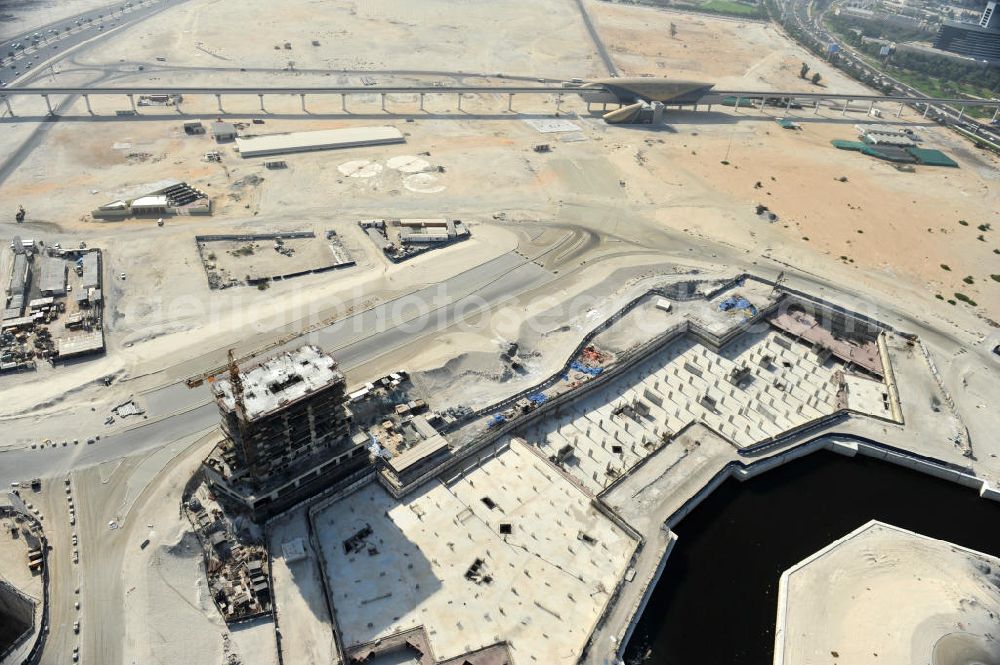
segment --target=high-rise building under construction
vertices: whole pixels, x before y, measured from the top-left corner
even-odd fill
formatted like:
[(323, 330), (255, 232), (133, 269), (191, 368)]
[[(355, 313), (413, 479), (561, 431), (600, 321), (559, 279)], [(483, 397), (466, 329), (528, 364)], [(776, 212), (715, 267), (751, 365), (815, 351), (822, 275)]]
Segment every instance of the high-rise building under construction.
[(349, 434), (350, 417), (345, 405), (346, 383), (333, 358), (314, 346), (304, 346), (296, 350), (280, 354), (250, 368), (240, 368), (231, 363), (229, 377), (214, 382), (214, 391), (225, 435), (232, 442), (236, 465), (246, 470), (253, 479), (263, 481), (284, 472), (298, 460), (319, 452), (324, 448), (345, 438)]

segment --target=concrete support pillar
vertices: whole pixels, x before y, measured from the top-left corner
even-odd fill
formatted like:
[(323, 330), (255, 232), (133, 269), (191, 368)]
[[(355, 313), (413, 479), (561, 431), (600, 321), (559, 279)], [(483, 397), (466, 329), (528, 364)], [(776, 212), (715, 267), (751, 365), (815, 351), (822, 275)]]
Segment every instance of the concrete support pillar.
[(341, 94), (342, 107), (342, 111), (346, 113), (348, 112), (347, 104), (346, 103), (347, 96), (346, 92)]
[(761, 100), (759, 109), (762, 113), (763, 112), (765, 107), (766, 98), (762, 97)]
[(93, 114), (92, 108), (90, 102), (89, 96), (88, 94), (84, 94), (83, 96), (88, 113)]
[(735, 113), (738, 113), (740, 105), (741, 99), (739, 96), (737, 96), (734, 108)]
[(1000, 106), (999, 106), (995, 108), (995, 111), (992, 118), (992, 122), (996, 122), (997, 118), (998, 118), (998, 114), (1000, 114)]
[(507, 109), (509, 112), (513, 112), (512, 104), (513, 102), (514, 93), (509, 93), (508, 96), (508, 104)]
[(871, 101), (869, 106), (868, 115), (871, 116), (872, 110), (873, 112), (875, 102), (873, 101)]
[(306, 96), (303, 92), (302, 94), (300, 94), (301, 103), (301, 107), (303, 112), (309, 112), (307, 111), (306, 102)]
[(462, 93), (458, 93), (458, 110), (462, 112), (462, 97), (463, 97)]
[(785, 113), (786, 116), (790, 108), (791, 102), (791, 98), (790, 96), (786, 102)]
[(708, 112), (711, 112), (712, 106), (711, 104), (708, 104), (707, 109)]
[(901, 115), (904, 105), (903, 103), (900, 103), (895, 117), (899, 118)]
[(220, 113), (224, 113), (224, 111), (222, 103), (222, 95), (218, 93), (215, 94), (217, 101), (218, 110)]
[(420, 94), (419, 92), (419, 109), (422, 111), (426, 110), (425, 109), (424, 105), (425, 99), (425, 93), (421, 92)]
[(384, 93), (380, 93), (381, 103), (381, 109), (384, 113), (387, 109), (386, 108), (386, 93), (382, 92)]
[(965, 106), (961, 106), (960, 108), (960, 112), (958, 117), (958, 121), (962, 121), (964, 114)]
[(561, 105), (562, 99), (563, 97), (561, 93), (556, 94), (556, 114), (558, 115), (561, 111)]
[(698, 106), (696, 102), (693, 106), (693, 110), (696, 111), (698, 110)]
[(44, 99), (48, 110), (48, 114), (50, 115), (54, 115), (53, 110), (51, 106), (49, 95), (45, 94), (41, 95)]
[(259, 99), (259, 103), (261, 112), (266, 112), (266, 110), (264, 100), (264, 94), (258, 94)]
[(127, 94), (130, 103), (131, 109), (133, 112), (137, 112), (137, 110), (133, 94)]
[(851, 100), (845, 100), (844, 105), (842, 111), (842, 116), (845, 116), (849, 105)]
[(925, 104), (925, 110), (923, 114), (923, 118), (926, 118), (931, 108), (929, 104)]
[(821, 100), (817, 99), (814, 104), (814, 115), (818, 114), (818, 110), (820, 105), (820, 101)]
[(13, 117), (14, 115), (12, 108), (10, 104), (9, 97), (4, 97), (4, 100), (6, 108), (10, 116)]

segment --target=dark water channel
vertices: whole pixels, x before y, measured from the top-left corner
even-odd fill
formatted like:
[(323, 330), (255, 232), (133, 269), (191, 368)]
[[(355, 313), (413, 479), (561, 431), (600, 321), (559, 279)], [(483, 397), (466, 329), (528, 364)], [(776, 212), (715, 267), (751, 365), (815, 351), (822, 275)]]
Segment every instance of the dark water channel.
[(850, 459), (822, 450), (744, 482), (728, 479), (674, 528), (679, 538), (625, 654), (627, 663), (643, 662), (652, 665), (766, 665), (772, 662), (779, 579), (784, 570), (873, 519), (1000, 557), (1000, 503), (981, 499), (974, 490), (882, 461), (861, 457)]

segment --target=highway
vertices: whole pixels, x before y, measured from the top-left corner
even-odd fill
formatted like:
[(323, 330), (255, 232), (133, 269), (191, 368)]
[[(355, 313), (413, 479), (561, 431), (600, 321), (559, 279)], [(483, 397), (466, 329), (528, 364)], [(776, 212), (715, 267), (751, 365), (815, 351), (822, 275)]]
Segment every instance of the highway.
[(35, 71), (39, 65), (89, 40), (144, 19), (184, 0), (133, 0), (126, 5), (126, 1), (86, 12), (44, 25), (21, 37), (12, 38), (0, 43), (0, 78), (6, 86), (13, 86), (15, 80)]
[(855, 94), (845, 93), (823, 92), (761, 91), (743, 90), (725, 91), (713, 89), (710, 94), (719, 96), (762, 97), (796, 100), (809, 100), (813, 101), (834, 100), (895, 103), (912, 104), (916, 102), (939, 104), (949, 104), (995, 108), (1000, 107), (1000, 100), (972, 100), (957, 98), (934, 98), (921, 95), (916, 97), (904, 95)]
[(976, 136), (980, 136), (994, 142), (1000, 142), (1000, 133), (964, 115), (964, 107), (975, 106), (1000, 109), (1000, 100), (985, 101), (962, 99), (937, 99), (928, 97), (920, 91), (872, 66), (864, 56), (828, 32), (822, 22), (827, 9), (814, 15), (814, 0), (778, 0), (784, 12), (783, 21), (789, 16), (794, 24), (821, 53), (831, 44), (836, 43), (840, 49), (837, 56), (843, 63), (841, 71), (865, 84), (883, 85), (897, 94), (895, 101), (913, 106), (941, 124), (953, 124)]

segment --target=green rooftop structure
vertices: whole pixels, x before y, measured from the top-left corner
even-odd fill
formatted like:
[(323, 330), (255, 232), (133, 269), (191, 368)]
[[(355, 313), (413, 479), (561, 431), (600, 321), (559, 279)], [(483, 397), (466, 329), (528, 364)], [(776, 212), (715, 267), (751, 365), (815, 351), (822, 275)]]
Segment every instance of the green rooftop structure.
[(830, 142), (838, 149), (856, 151), (877, 158), (898, 163), (916, 163), (921, 165), (936, 166), (958, 167), (958, 163), (953, 160), (939, 150), (933, 149), (910, 147), (903, 148), (871, 145), (863, 142), (836, 139)]
[(906, 150), (915, 157), (920, 164), (935, 166), (958, 167), (958, 163), (953, 160), (941, 151), (934, 149), (919, 148), (911, 147)]

